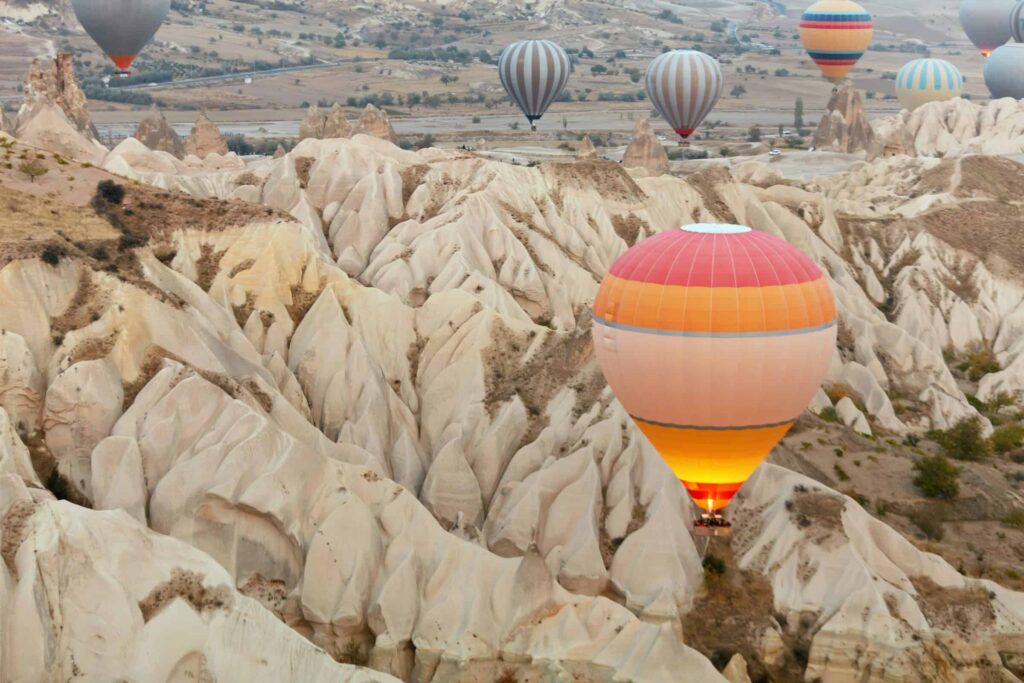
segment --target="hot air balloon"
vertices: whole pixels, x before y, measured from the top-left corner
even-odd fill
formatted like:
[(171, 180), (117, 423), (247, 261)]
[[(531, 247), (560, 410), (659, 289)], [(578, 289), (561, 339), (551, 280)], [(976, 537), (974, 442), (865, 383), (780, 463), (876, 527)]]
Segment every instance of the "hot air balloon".
[(501, 82), (508, 94), (518, 105), (530, 123), (532, 129), (536, 131), (536, 123), (565, 88), (571, 69), (569, 58), (561, 47), (549, 40), (527, 40), (516, 42), (506, 48), (501, 54), (498, 65)]
[(127, 76), (130, 66), (137, 55), (152, 38), (161, 25), (170, 8), (170, 0), (72, 0), (72, 7), (83, 28), (118, 67), (118, 76)]
[(970, 40), (986, 58), (994, 49), (1006, 43), (1011, 38), (1010, 15), (1016, 0), (963, 0), (959, 14), (962, 28)]
[(1024, 99), (1024, 44), (1012, 43), (1001, 46), (994, 50), (984, 65), (984, 76), (985, 82), (993, 98), (999, 98), (1008, 97), (1016, 99)]
[(872, 16), (857, 3), (850, 0), (820, 0), (809, 7), (800, 18), (800, 34), (802, 42), (809, 55), (828, 80), (837, 84), (846, 76), (868, 48), (873, 32)]
[(960, 96), (963, 91), (963, 78), (960, 72), (953, 64), (941, 59), (922, 58), (910, 61), (901, 68), (896, 77), (895, 86), (896, 93), (902, 106), (909, 111), (929, 102), (947, 100)]
[(802, 252), (777, 237), (739, 225), (690, 225), (658, 234), (638, 243), (616, 260), (601, 285), (593, 309), (593, 341), (598, 362), (615, 395), (710, 520), (715, 518), (805, 409), (826, 375), (837, 339), (836, 309), (831, 289), (818, 267)]
[(1018, 43), (1024, 43), (1024, 0), (1021, 0), (1014, 5), (1010, 15), (1010, 25), (1011, 37)]
[(702, 52), (690, 50), (674, 50), (660, 55), (649, 64), (646, 73), (646, 91), (654, 106), (686, 144), (686, 140), (716, 105), (724, 89), (724, 79), (718, 61)]

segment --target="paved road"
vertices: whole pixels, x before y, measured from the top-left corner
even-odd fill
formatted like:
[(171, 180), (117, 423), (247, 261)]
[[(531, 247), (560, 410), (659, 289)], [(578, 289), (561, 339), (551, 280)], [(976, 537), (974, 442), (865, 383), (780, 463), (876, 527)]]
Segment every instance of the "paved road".
[(204, 77), (181, 79), (168, 82), (122, 86), (116, 89), (130, 91), (176, 89), (202, 86), (221, 82), (240, 81), (250, 77), (261, 78), (282, 74), (335, 67), (356, 61), (353, 57), (340, 60), (315, 64), (286, 67), (257, 71), (251, 71)]

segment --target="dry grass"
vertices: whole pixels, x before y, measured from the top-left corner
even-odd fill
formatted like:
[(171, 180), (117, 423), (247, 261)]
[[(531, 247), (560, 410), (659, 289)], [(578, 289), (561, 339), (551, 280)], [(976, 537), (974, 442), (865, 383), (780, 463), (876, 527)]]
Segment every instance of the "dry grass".
[(969, 641), (980, 631), (989, 629), (994, 625), (996, 617), (989, 592), (981, 587), (961, 588), (941, 587), (926, 576), (910, 578), (918, 594), (917, 601), (929, 622), (934, 627), (952, 632)]
[[(712, 660), (721, 669), (735, 653), (740, 653), (747, 662), (750, 675), (753, 680), (802, 681), (806, 658), (794, 653), (789, 654), (781, 666), (771, 667), (762, 661), (757, 650), (757, 644), (766, 629), (780, 627), (773, 613), (774, 600), (772, 588), (767, 578), (759, 572), (749, 572), (738, 569), (731, 547), (722, 539), (712, 539), (708, 552), (709, 557), (713, 555), (724, 564), (724, 573), (706, 572), (705, 590), (696, 599), (692, 610), (682, 617), (684, 642)], [(794, 645), (793, 638), (784, 635), (787, 644)]]
[(144, 621), (147, 622), (175, 598), (183, 598), (199, 613), (230, 608), (233, 601), (231, 590), (226, 586), (208, 588), (203, 585), (203, 576), (190, 571), (177, 568), (172, 571), (171, 579), (155, 587), (139, 604)]
[[(499, 319), (495, 319), (491, 344), (481, 352), (483, 367), (487, 369), (485, 380), (485, 405), (492, 416), (508, 401), (517, 395), (526, 407), (530, 422), (530, 428), (522, 443), (531, 443), (549, 422), (545, 412), (548, 404), (557, 392), (577, 378), (582, 368), (591, 360), (593, 352), (588, 316), (579, 322), (573, 333), (548, 333), (538, 345), (534, 343), (536, 331), (521, 332), (512, 330)], [(577, 409), (587, 408), (598, 400), (603, 387), (603, 382), (591, 381), (588, 375), (577, 385)]]

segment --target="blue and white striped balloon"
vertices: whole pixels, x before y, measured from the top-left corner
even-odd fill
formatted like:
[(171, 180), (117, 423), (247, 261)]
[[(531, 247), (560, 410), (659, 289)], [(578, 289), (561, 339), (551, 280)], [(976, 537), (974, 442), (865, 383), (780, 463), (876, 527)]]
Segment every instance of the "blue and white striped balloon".
[(536, 131), (536, 123), (566, 87), (571, 70), (569, 58), (562, 48), (550, 40), (527, 40), (514, 43), (506, 48), (500, 55), (498, 69), (502, 84), (509, 95), (519, 106), (530, 123), (532, 128)]
[(924, 58), (911, 61), (904, 65), (897, 74), (895, 88), (899, 101), (904, 108), (911, 110), (929, 102), (948, 100), (962, 95), (964, 86), (963, 76), (953, 64), (941, 59)]

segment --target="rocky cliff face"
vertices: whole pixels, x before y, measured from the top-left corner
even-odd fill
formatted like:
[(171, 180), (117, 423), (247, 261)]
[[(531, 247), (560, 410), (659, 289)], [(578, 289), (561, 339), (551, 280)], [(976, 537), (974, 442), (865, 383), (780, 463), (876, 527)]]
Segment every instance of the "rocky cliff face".
[(53, 62), (33, 61), (25, 86), (25, 98), (13, 123), (8, 123), (8, 128), (24, 143), (59, 154), (65, 157), (99, 164), (108, 152), (96, 139), (97, 134), (88, 113), (86, 99), (75, 79), (71, 56), (61, 52)]
[(873, 156), (882, 157), (900, 154), (923, 157), (956, 157), (968, 154), (1011, 155), (1024, 153), (1024, 104), (1008, 97), (978, 105), (960, 97), (949, 101), (930, 103), (911, 112), (905, 111), (894, 117), (879, 120), (875, 124), (876, 139), (872, 149)]
[[(683, 178), (630, 173), (611, 161), (517, 167), (450, 150), (404, 151), (382, 139), (305, 140), (282, 157), (244, 164), (233, 154), (183, 162), (129, 140), (107, 155), (105, 168), (136, 180), (113, 205), (75, 194), (57, 164), (35, 185), (0, 167), (0, 190), (17, 226), (43, 220), (30, 239), (0, 221), (0, 300), (26, 303), (0, 307), (0, 416), (0, 444), (7, 444), (0, 466), (37, 500), (49, 499), (43, 483), (81, 505), (51, 503), (92, 539), (114, 538), (126, 557), (158, 538), (163, 552), (133, 585), (126, 566), (97, 573), (127, 590), (122, 631), (102, 647), (149, 638), (146, 599), (180, 565), (202, 577), (189, 595), (157, 612), (212, 638), (179, 646), (167, 655), (192, 673), (250, 656), (229, 623), (235, 610), (259, 607), (259, 638), (304, 652), (335, 676), (320, 652), (410, 681), (562, 677), (631, 681), (721, 681), (714, 665), (756, 680), (1010, 680), (1024, 655), (1024, 596), (1003, 586), (1024, 533), (997, 522), (1022, 502), (1014, 477), (1024, 468), (1009, 458), (962, 465), (960, 500), (972, 542), (1002, 533), (986, 560), (1011, 559), (978, 579), (910, 542), (915, 514), (937, 511), (911, 484), (914, 462), (935, 449), (925, 434), (977, 416), (991, 430), (989, 402), (1024, 388), (1020, 326), (1024, 295), (1015, 258), (1024, 247), (1006, 227), (1023, 220), (1018, 164), (1002, 158), (888, 159), (809, 183), (785, 180), (762, 164), (706, 169)], [(591, 356), (588, 308), (611, 261), (640, 238), (693, 221), (738, 221), (790, 240), (819, 262), (836, 294), (842, 328), (825, 390), (735, 504), (736, 535), (708, 548), (726, 566), (723, 578), (705, 574), (689, 531), (692, 511), (684, 492), (608, 391)], [(1, 570), (0, 590), (32, 595), (35, 547), (7, 511), (0, 540), (16, 554)], [(0, 600), (0, 614), (47, 624), (49, 608), (29, 600)], [(57, 652), (78, 652), (93, 627), (68, 618)], [(87, 233), (69, 235), (67, 218), (46, 212), (67, 203)], [(111, 672), (130, 676), (132, 660), (97, 656)], [(971, 379), (971, 355), (983, 349), (996, 357)], [(281, 620), (313, 645), (270, 630), (268, 618)], [(65, 558), (91, 550), (63, 531)], [(25, 643), (48, 642), (43, 628), (26, 632)], [(957, 537), (962, 521), (946, 524), (947, 542)], [(40, 527), (39, 541), (55, 542), (53, 527)], [(954, 552), (935, 541), (927, 550)]]
[(850, 83), (846, 82), (832, 96), (813, 136), (812, 144), (816, 149), (850, 153), (870, 150), (874, 142), (874, 132), (864, 110), (861, 92)]
[(302, 122), (300, 123), (299, 134), (300, 141), (308, 138), (323, 139), (346, 137), (351, 137), (353, 130), (345, 116), (343, 109), (336, 102), (329, 110), (325, 111), (315, 104), (311, 105), (307, 111)]
[(185, 145), (164, 116), (154, 105), (150, 112), (140, 123), (133, 136), (151, 150), (166, 152), (178, 158), (183, 158), (185, 154)]
[(372, 104), (367, 105), (358, 122), (355, 130), (355, 134), (367, 135), (391, 142), (396, 145), (398, 141), (396, 133), (392, 127), (387, 113), (379, 109)]
[(33, 60), (26, 83), (24, 100), (18, 115), (18, 129), (23, 128), (39, 116), (41, 110), (55, 105), (67, 118), (77, 131), (91, 140), (98, 139), (98, 133), (88, 113), (87, 100), (75, 77), (72, 55), (61, 52), (53, 61)]
[(634, 129), (632, 141), (625, 151), (623, 162), (623, 166), (630, 169), (643, 169), (653, 175), (661, 175), (668, 172), (669, 162), (666, 152), (656, 136), (647, 119), (643, 118), (638, 121)]
[(598, 153), (589, 136), (584, 136), (583, 140), (580, 145), (576, 153), (576, 159), (580, 161), (585, 161), (597, 159)]
[(195, 156), (202, 159), (211, 154), (225, 155), (228, 151), (227, 145), (220, 133), (218, 128), (203, 111), (199, 116), (184, 144), (186, 154)]

